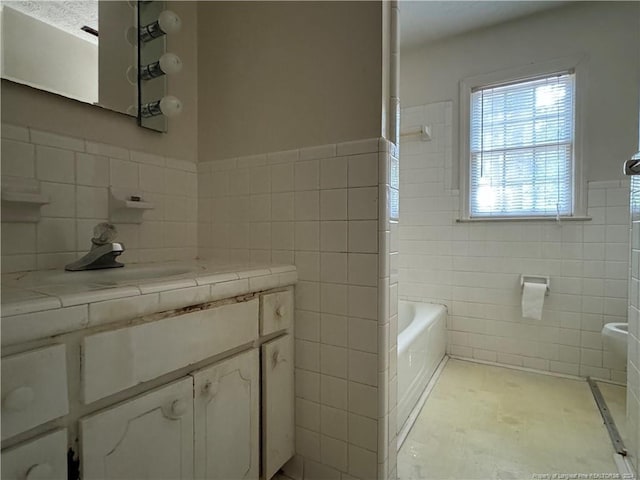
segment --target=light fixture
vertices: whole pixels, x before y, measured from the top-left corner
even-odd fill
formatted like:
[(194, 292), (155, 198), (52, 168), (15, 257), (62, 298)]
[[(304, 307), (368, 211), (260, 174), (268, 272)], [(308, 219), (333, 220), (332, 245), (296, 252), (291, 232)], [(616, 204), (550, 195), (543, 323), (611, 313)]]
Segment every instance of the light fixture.
[(139, 37), (142, 42), (148, 42), (154, 39), (162, 36), (166, 34), (171, 34), (179, 32), (181, 28), (181, 20), (179, 16), (170, 10), (164, 10), (158, 15), (158, 20), (145, 26), (141, 27)]
[(159, 77), (166, 74), (167, 75), (178, 73), (182, 68), (182, 63), (179, 57), (172, 53), (166, 53), (161, 56), (159, 60), (150, 64), (141, 67), (140, 74), (140, 78), (144, 80), (148, 80)]
[(164, 97), (160, 100), (141, 105), (140, 110), (140, 116), (143, 118), (148, 118), (163, 115), (170, 118), (179, 115), (182, 110), (182, 103), (178, 98), (169, 95)]

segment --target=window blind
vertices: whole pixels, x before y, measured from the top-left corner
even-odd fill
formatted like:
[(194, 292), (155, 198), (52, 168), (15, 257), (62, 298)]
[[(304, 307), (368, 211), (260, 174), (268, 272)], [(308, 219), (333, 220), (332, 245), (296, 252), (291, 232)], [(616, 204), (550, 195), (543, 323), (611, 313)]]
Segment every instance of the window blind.
[(560, 216), (572, 215), (573, 210), (574, 90), (574, 73), (566, 73), (512, 83), (474, 89), (471, 94), (470, 146), (470, 217)]

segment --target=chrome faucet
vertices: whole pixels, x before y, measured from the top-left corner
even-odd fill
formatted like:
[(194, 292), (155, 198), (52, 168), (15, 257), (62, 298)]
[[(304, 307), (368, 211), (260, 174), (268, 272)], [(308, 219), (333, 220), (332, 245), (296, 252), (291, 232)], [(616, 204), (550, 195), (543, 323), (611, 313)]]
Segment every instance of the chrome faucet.
[(117, 235), (117, 231), (114, 225), (104, 222), (96, 225), (93, 231), (94, 236), (91, 240), (92, 244), (90, 251), (83, 257), (65, 266), (65, 270), (70, 271), (77, 271), (99, 269), (123, 267), (124, 264), (117, 262), (116, 258), (124, 252), (126, 247), (121, 243), (113, 242)]

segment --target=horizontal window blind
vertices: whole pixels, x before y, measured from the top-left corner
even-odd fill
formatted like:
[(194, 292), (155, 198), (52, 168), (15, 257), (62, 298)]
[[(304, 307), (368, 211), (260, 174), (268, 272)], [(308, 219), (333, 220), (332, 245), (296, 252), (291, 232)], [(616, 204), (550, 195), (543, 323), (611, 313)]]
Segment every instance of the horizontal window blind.
[(565, 73), (513, 83), (474, 89), (471, 94), (470, 143), (470, 217), (566, 216), (573, 214), (574, 89), (574, 73)]

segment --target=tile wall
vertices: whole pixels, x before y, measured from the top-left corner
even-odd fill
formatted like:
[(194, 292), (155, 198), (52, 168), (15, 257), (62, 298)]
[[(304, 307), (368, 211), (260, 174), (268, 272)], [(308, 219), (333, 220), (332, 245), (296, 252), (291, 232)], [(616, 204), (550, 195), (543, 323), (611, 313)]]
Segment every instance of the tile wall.
[[(456, 223), (459, 213), (459, 191), (452, 188), (453, 169), (452, 146), (452, 102), (441, 102), (402, 110), (403, 131), (429, 124), (432, 129), (432, 140), (425, 143), (409, 136), (401, 146), (400, 298), (446, 304), (449, 310), (448, 351), (452, 355), (566, 374), (595, 377), (620, 382), (626, 381), (625, 365), (617, 363), (602, 344), (600, 332), (604, 323), (626, 321), (628, 253), (629, 240), (628, 207), (629, 186), (626, 180), (588, 183), (588, 213), (592, 220), (583, 222)], [(542, 321), (525, 320), (521, 317), (519, 276), (523, 273), (551, 276), (551, 295), (546, 297)]]
[(23, 177), (39, 179), (42, 192), (50, 197), (50, 203), (41, 207), (41, 220), (36, 223), (20, 223), (2, 222), (2, 273), (26, 270), (60, 268), (89, 251), (93, 226), (109, 219), (109, 186), (125, 188), (138, 192), (144, 201), (152, 202), (156, 208), (144, 212), (144, 222), (140, 224), (117, 224), (119, 241), (125, 244), (126, 250), (120, 259), (125, 263), (193, 259), (196, 255), (197, 227), (197, 176), (195, 163), (125, 149), (118, 146), (101, 144), (74, 137), (63, 136), (35, 129), (6, 124), (2, 124), (1, 169), (3, 181), (10, 177)]
[(287, 473), (297, 478), (386, 478), (395, 467), (395, 387), (395, 357), (397, 322), (397, 252), (397, 221), (391, 219), (391, 202), (397, 205), (397, 182), (391, 182), (392, 171), (397, 172), (396, 148), (377, 138), (224, 160), (199, 163), (199, 255), (203, 258), (284, 263), (297, 265), (299, 281), (296, 287), (296, 460), (288, 464)]
[(631, 186), (631, 218), (632, 222), (631, 249), (631, 266), (630, 270), (628, 319), (629, 323), (629, 339), (628, 352), (629, 366), (627, 390), (627, 431), (630, 432), (628, 449), (630, 453), (629, 456), (636, 470), (636, 476), (640, 471), (640, 297), (640, 176), (633, 176)]

